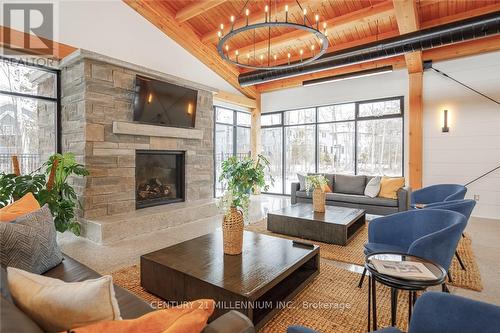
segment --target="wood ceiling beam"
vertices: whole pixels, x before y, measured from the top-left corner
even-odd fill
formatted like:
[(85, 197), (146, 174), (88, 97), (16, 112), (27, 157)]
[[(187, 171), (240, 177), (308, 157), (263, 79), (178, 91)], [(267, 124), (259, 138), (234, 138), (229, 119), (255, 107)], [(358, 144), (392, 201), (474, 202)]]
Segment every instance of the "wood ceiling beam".
[[(55, 59), (60, 60), (78, 49), (74, 47), (66, 44), (56, 42), (45, 38), (41, 38), (18, 30), (3, 26), (0, 26), (0, 46), (4, 48), (33, 55), (46, 56), (50, 56)], [(29, 49), (25, 49), (25, 40), (28, 40), (29, 45), (39, 45), (40, 41), (48, 45), (52, 45), (53, 54), (49, 55)], [(10, 36), (10, 40), (7, 44), (7, 36)]]
[(500, 3), (496, 3), (491, 5), (490, 5), (455, 14), (434, 19), (422, 22), (420, 28), (425, 29), (449, 23), (466, 19), (473, 17), (495, 12), (500, 10)]
[[(207, 42), (216, 43), (218, 39), (217, 33), (220, 29), (218, 28), (204, 34), (201, 38), (202, 42), (206, 43)], [(253, 24), (257, 23), (262, 22), (264, 17), (262, 12), (258, 13), (250, 13), (248, 20), (248, 24)], [(298, 6), (296, 0), (286, 0), (280, 2), (280, 10), (284, 10), (283, 9), (285, 5), (289, 5), (289, 11), (295, 6), (299, 7)], [(234, 26), (239, 27), (246, 25), (246, 17), (236, 20)], [(226, 28), (224, 32), (227, 33), (227, 28), (230, 28), (230, 23), (229, 18), (225, 18), (219, 23), (224, 23)], [(309, 3), (318, 0), (308, 0), (300, 2), (304, 7)], [(238, 13), (235, 13), (235, 16), (237, 16)]]
[[(417, 5), (416, 0), (393, 0), (394, 10), (399, 31), (401, 35), (410, 33), (416, 31), (420, 29), (420, 22), (419, 18)], [(410, 73), (421, 72), (423, 71), (422, 58), (422, 52), (420, 51), (405, 54), (406, 61), (409, 74)]]
[(252, 99), (247, 97), (238, 95), (224, 91), (220, 91), (215, 94), (214, 95), (214, 100), (228, 103), (248, 108), (253, 109), (257, 108), (257, 106), (256, 99)]
[(433, 61), (441, 61), (476, 55), (491, 52), (500, 51), (500, 34), (471, 41), (462, 42), (454, 45), (438, 47), (433, 49), (427, 50), (423, 52), (423, 60), (426, 61), (432, 60)]
[(173, 13), (169, 12), (166, 8), (161, 6), (161, 3), (147, 0), (122, 0), (128, 5), (171, 38), (182, 47), (219, 75), (238, 90), (248, 97), (252, 98), (256, 98), (258, 93), (255, 87), (241, 87), (238, 82), (238, 78), (239, 72), (237, 68), (225, 62), (218, 53), (215, 46), (202, 43), (199, 37), (192, 29), (188, 23), (180, 23), (176, 21)]
[(217, 6), (227, 1), (228, 0), (198, 0), (177, 11), (175, 18), (178, 22), (182, 23), (203, 13), (208, 10)]
[[(327, 29), (329, 34), (349, 28), (361, 23), (373, 22), (381, 18), (383, 18), (393, 14), (393, 5), (391, 1), (387, 1), (368, 7), (343, 15), (332, 18), (326, 21), (327, 25)], [(311, 38), (311, 34), (300, 30), (287, 33), (271, 38), (271, 48), (279, 48), (288, 45), (292, 41), (304, 41)], [(264, 40), (238, 49), (240, 54), (244, 55), (255, 50), (256, 55), (268, 49), (268, 40)]]

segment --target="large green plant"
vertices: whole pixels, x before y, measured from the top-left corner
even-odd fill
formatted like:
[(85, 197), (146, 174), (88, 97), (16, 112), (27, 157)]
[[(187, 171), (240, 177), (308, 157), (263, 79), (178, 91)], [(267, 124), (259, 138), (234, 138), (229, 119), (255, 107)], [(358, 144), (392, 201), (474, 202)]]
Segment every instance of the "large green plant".
[[(222, 162), (222, 172), (220, 176), (219, 181), (227, 183), (227, 188), (220, 202), (225, 214), (230, 212), (231, 207), (241, 208), (246, 216), (249, 205), (250, 196), (253, 190), (262, 189), (266, 192), (270, 186), (266, 184), (265, 177), (265, 170), (269, 168), (269, 162), (263, 155), (259, 155), (256, 162), (250, 157), (239, 159), (233, 156)], [(271, 183), (274, 181), (271, 176)]]
[[(40, 169), (29, 175), (17, 176), (13, 174), (0, 173), (0, 208), (30, 192), (34, 194), (41, 206), (47, 204), (54, 218), (56, 229), (61, 232), (68, 230), (77, 235), (80, 235), (80, 225), (76, 220), (75, 216), (76, 212), (77, 198), (75, 191), (68, 181), (69, 176), (87, 176), (88, 172), (83, 165), (76, 162), (74, 154), (70, 153), (52, 155), (47, 162), (44, 163), (41, 169), (46, 173), (38, 173)], [(53, 174), (53, 183), (47, 186), (47, 177), (50, 173), (54, 164), (57, 160), (57, 165)]]
[(318, 188), (321, 189), (326, 185), (328, 184), (328, 182), (326, 178), (322, 175), (309, 175), (305, 177), (306, 192), (310, 193), (312, 191)]

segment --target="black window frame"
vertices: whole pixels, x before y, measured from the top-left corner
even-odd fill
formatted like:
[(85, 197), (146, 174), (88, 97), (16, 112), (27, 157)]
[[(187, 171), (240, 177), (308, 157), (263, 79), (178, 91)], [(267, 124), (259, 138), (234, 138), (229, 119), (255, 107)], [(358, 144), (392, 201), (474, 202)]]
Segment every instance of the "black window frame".
[[(61, 99), (61, 70), (58, 69), (17, 58), (7, 57), (0, 55), (0, 60), (8, 65), (22, 66), (26, 68), (31, 68), (43, 72), (53, 74), (55, 79), (55, 88), (53, 97), (35, 94), (14, 91), (0, 90), (0, 95), (15, 98), (22, 98), (51, 103), (54, 103), (55, 107), (54, 122), (54, 134), (55, 138), (54, 147), (54, 153), (62, 153), (61, 126), (61, 112), (62, 108)], [(38, 162), (43, 163), (43, 160)]]
[(50, 73), (55, 74), (56, 82), (56, 91), (55, 89), (56, 96), (52, 97), (23, 93), (19, 92), (15, 92), (0, 90), (0, 94), (9, 96), (39, 100), (50, 102), (55, 102), (56, 106), (55, 124), (55, 153), (62, 153), (61, 134), (61, 108), (62, 110), (61, 101), (61, 70), (37, 64), (28, 64), (22, 61), (8, 57), (0, 56), (0, 61), (11, 63), (20, 66), (29, 67), (33, 68)]
[[(247, 126), (245, 125), (238, 125), (238, 113), (242, 113), (247, 114), (251, 116), (251, 112), (241, 110), (233, 109), (232, 108), (220, 105), (213, 105), (214, 115), (213, 137), (213, 141), (214, 149), (213, 147), (214, 163), (214, 171), (213, 169), (214, 177), (214, 190), (213, 194), (216, 198), (216, 185), (218, 181), (216, 178), (217, 158), (216, 155), (216, 125), (220, 125), (231, 126), (233, 130), (232, 133), (232, 156), (238, 156), (237, 148), (237, 144), (238, 128), (243, 128), (251, 130), (251, 124)], [(217, 122), (217, 109), (219, 108), (233, 112), (232, 123)], [(239, 153), (243, 156), (250, 156), (250, 150), (248, 154), (244, 153)]]
[[(391, 97), (387, 97), (349, 102), (338, 103), (296, 108), (269, 112), (263, 112), (262, 116), (274, 114), (281, 114), (281, 123), (273, 125), (261, 126), (261, 129), (274, 128), (282, 128), (282, 168), (281, 172), (282, 182), (282, 193), (266, 192), (268, 194), (284, 195), (289, 196), (286, 192), (285, 172), (286, 160), (286, 147), (285, 130), (287, 127), (308, 126), (313, 125), (315, 132), (315, 167), (313, 172), (317, 173), (319, 169), (319, 136), (318, 125), (353, 122), (354, 124), (354, 174), (358, 175), (358, 122), (363, 121), (398, 118), (401, 118), (402, 128), (401, 145), (402, 149), (401, 160), (402, 172), (401, 176), (405, 176), (405, 154), (404, 150), (405, 144), (405, 111), (404, 96), (395, 96)], [(340, 105), (355, 104), (355, 112), (354, 119), (322, 122), (318, 122), (318, 109), (324, 107)], [(359, 116), (359, 105), (378, 102), (390, 101), (393, 100), (399, 100), (400, 104), (400, 113), (377, 116)], [(288, 125), (284, 123), (285, 113), (289, 111), (302, 110), (304, 109), (315, 109), (315, 122), (311, 123), (295, 124)]]

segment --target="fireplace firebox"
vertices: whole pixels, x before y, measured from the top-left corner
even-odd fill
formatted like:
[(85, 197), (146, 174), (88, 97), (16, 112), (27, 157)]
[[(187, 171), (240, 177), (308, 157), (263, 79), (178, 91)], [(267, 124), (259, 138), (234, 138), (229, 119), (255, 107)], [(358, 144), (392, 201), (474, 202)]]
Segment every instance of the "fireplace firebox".
[(184, 201), (185, 197), (185, 152), (181, 151), (168, 151), (136, 150), (136, 172), (135, 176), (136, 186), (136, 209)]

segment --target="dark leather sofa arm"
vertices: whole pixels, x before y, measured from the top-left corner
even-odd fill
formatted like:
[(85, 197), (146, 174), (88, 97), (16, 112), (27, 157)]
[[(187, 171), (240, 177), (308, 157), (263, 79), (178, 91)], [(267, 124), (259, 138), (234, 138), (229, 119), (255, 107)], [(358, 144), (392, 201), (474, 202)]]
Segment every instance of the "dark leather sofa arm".
[(411, 188), (406, 186), (401, 188), (400, 188), (397, 193), (398, 207), (398, 211), (404, 211), (409, 210), (411, 192)]
[(254, 326), (248, 317), (237, 311), (232, 310), (213, 321), (201, 332), (204, 333), (255, 333)]
[(296, 191), (299, 191), (300, 189), (300, 183), (298, 182), (292, 182), (291, 185), (291, 202), (292, 204), (296, 204), (297, 202)]

